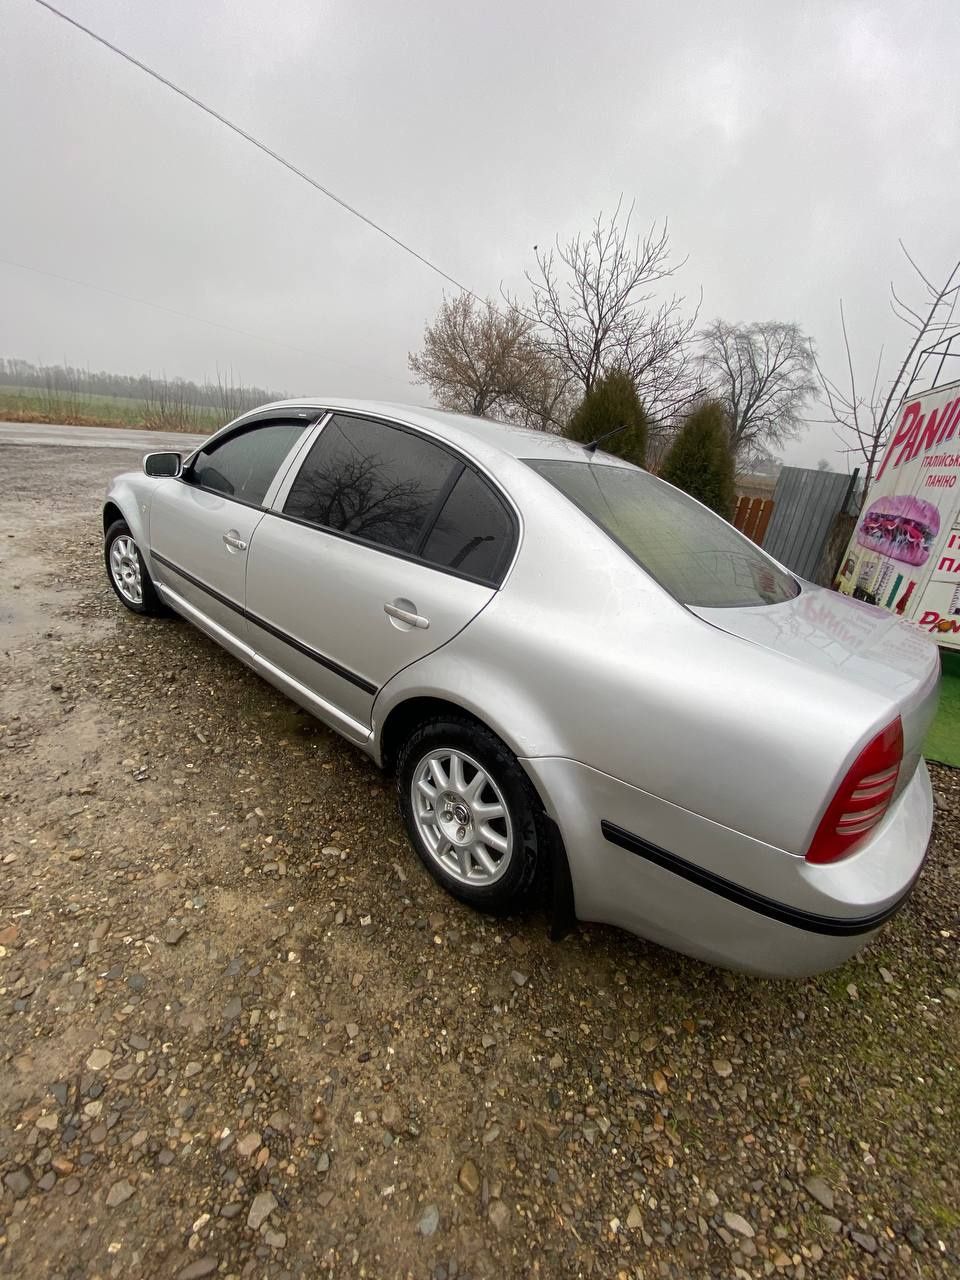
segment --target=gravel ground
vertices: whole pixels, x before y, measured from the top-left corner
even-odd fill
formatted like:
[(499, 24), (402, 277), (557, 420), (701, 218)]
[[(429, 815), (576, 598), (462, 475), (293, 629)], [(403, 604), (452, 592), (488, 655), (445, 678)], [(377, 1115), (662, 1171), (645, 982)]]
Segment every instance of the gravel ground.
[(586, 927), (551, 945), (542, 916), (491, 922), (447, 899), (420, 867), (401, 832), (390, 779), (183, 622), (138, 620), (122, 610), (103, 580), (98, 522), (103, 481), (132, 460), (119, 450), (0, 447), (4, 500), (0, 522), (0, 866), (0, 1270), (25, 1277), (250, 1276), (466, 1277), (955, 1276), (960, 1272), (958, 990), (960, 772), (934, 769), (938, 818), (929, 865), (910, 904), (867, 952), (838, 972), (795, 984), (728, 975), (606, 928)]

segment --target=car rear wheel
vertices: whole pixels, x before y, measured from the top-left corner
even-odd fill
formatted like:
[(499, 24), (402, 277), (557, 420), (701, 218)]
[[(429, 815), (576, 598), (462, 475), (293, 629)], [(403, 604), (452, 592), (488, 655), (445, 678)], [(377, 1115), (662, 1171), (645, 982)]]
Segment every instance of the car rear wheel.
[(503, 912), (520, 908), (530, 896), (546, 846), (543, 810), (528, 778), (506, 746), (486, 728), (472, 721), (452, 718), (432, 720), (420, 726), (401, 749), (397, 774), (400, 807), (411, 842), (430, 873), (451, 895), (481, 910)]
[(155, 589), (138, 548), (126, 523), (122, 520), (112, 523), (105, 534), (104, 553), (108, 578), (113, 589), (126, 608), (139, 615), (160, 616), (167, 612)]

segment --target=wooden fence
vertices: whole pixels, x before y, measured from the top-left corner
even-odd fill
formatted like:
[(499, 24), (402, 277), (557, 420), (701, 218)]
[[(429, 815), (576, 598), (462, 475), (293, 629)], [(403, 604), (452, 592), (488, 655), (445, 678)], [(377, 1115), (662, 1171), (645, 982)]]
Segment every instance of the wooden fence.
[(773, 499), (741, 495), (738, 500), (733, 522), (734, 526), (757, 544), (761, 546), (773, 513), (774, 505)]

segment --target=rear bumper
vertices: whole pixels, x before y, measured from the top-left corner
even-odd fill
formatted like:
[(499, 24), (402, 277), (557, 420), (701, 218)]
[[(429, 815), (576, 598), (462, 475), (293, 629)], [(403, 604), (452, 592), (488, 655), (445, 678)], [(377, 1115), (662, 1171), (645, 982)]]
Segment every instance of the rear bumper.
[(564, 836), (578, 918), (613, 924), (675, 949), (722, 966), (770, 976), (803, 976), (838, 966), (869, 941), (906, 900), (923, 864), (934, 815), (929, 777), (922, 761), (881, 825), (855, 855), (835, 865), (817, 865), (734, 832), (579, 763), (557, 758), (522, 761)]

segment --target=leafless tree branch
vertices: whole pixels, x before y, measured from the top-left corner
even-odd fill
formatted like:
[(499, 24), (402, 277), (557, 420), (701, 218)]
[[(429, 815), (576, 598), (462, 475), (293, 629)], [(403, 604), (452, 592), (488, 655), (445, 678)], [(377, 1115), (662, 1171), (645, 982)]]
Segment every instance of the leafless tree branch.
[(810, 341), (795, 324), (777, 322), (733, 324), (717, 319), (700, 332), (703, 380), (725, 404), (731, 437), (731, 449), (740, 467), (765, 456), (799, 433), (803, 423), (802, 408), (817, 388), (813, 377), (815, 359)]
[(859, 457), (865, 465), (865, 493), (868, 488), (901, 400), (910, 390), (911, 382), (908, 373), (925, 341), (933, 335), (947, 336), (960, 330), (954, 319), (960, 285), (954, 283), (960, 271), (960, 260), (954, 265), (942, 286), (934, 286), (900, 239), (900, 247), (924, 288), (926, 306), (909, 304), (903, 300), (892, 282), (890, 286), (890, 304), (893, 314), (914, 333), (893, 378), (885, 386), (882, 378), (883, 346), (878, 354), (870, 394), (865, 398), (858, 393), (850, 342), (841, 301), (841, 331), (847, 368), (847, 387), (841, 391), (816, 362), (820, 399), (849, 455)]

